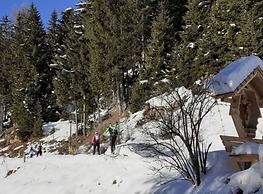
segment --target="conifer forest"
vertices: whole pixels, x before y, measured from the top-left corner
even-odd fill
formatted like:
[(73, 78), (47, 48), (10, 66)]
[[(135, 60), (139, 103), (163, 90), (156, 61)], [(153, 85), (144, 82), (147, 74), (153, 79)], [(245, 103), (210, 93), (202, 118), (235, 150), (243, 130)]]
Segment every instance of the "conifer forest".
[(235, 0), (89, 0), (78, 3), (74, 9), (66, 9), (61, 13), (53, 12), (47, 25), (43, 23), (36, 5), (32, 4), (17, 11), (11, 19), (6, 16), (0, 19), (0, 81), (1, 87), (0, 94), (1, 132), (3, 128), (3, 122), (7, 119), (11, 119), (12, 123), (19, 127), (18, 135), (24, 142), (33, 137), (38, 137), (42, 135), (42, 126), (44, 122), (55, 121), (62, 119), (72, 119), (85, 125), (89, 124), (89, 116), (108, 107), (118, 107), (121, 112), (126, 110), (134, 112), (143, 108), (144, 104), (150, 97), (164, 93), (176, 87), (183, 86), (190, 88), (197, 79), (216, 73), (231, 62), (245, 56), (255, 55), (263, 59), (263, 1), (257, 0), (239, 1)]

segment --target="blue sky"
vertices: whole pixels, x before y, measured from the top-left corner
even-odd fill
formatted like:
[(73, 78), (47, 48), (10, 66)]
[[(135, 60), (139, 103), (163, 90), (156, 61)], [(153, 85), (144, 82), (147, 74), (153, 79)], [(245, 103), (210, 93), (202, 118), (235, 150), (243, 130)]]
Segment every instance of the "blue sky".
[(54, 9), (56, 10), (59, 16), (60, 16), (61, 11), (65, 10), (65, 9), (70, 7), (75, 8), (75, 4), (79, 2), (82, 2), (82, 0), (0, 0), (0, 18), (1, 18), (6, 15), (11, 19), (14, 12), (22, 7), (26, 5), (30, 5), (33, 1), (34, 4), (37, 8), (40, 13), (44, 26), (47, 26), (47, 24), (50, 18), (51, 14)]

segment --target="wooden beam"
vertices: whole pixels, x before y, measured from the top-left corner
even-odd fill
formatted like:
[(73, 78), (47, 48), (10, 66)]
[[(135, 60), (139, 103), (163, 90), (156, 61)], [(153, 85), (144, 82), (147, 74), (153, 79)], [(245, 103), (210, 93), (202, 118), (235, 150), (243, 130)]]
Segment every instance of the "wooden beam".
[(232, 103), (233, 101), (233, 99), (231, 98), (226, 97), (222, 97), (220, 100), (223, 102)]
[(259, 139), (254, 139), (246, 137), (240, 137), (228, 136), (220, 135), (220, 137), (224, 146), (225, 146), (226, 151), (230, 153), (232, 150), (232, 149), (237, 147), (242, 144), (246, 142), (251, 142), (259, 144), (263, 144), (263, 140)]
[(255, 162), (259, 161), (259, 157), (258, 154), (241, 154), (237, 155), (229, 155), (229, 157), (234, 158), (236, 161), (241, 162)]
[(242, 121), (239, 115), (239, 111), (236, 111), (234, 115), (234, 112), (232, 112), (230, 113), (235, 126), (237, 132), (239, 137), (246, 138), (247, 136), (246, 131), (245, 133), (244, 127), (242, 123)]
[(229, 158), (232, 163), (235, 169), (240, 171), (244, 170), (259, 161), (259, 157), (258, 154), (241, 154), (239, 155), (229, 155)]
[(263, 99), (259, 99), (258, 101), (260, 109), (261, 108), (263, 108)]
[(228, 136), (224, 135), (220, 135), (220, 138), (224, 141), (228, 141), (243, 142), (241, 143), (247, 142), (251, 142), (261, 144), (263, 144), (263, 140), (261, 139), (255, 139), (244, 137)]
[(243, 82), (235, 89), (234, 94), (236, 95), (240, 95), (240, 93), (247, 85), (256, 75), (257, 77), (257, 69), (256, 69), (248, 75), (247, 78), (245, 78)]
[(229, 147), (233, 148), (237, 147), (242, 144), (244, 143), (242, 142), (236, 142), (224, 141), (224, 143), (223, 143), (225, 147)]
[(234, 93), (232, 92), (223, 94), (215, 95), (214, 97), (215, 99), (219, 99), (226, 98), (234, 96)]

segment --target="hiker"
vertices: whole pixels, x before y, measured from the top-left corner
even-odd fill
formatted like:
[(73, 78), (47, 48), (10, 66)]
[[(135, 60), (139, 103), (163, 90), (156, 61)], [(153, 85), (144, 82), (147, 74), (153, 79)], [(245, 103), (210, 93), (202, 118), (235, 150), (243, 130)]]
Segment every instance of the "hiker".
[(93, 155), (95, 155), (96, 149), (97, 147), (97, 151), (100, 156), (100, 143), (101, 143), (103, 139), (102, 138), (98, 133), (97, 131), (94, 136), (92, 138), (93, 151)]
[(116, 122), (115, 127), (111, 128), (109, 128), (110, 138), (111, 153), (114, 153), (115, 149), (116, 140), (118, 135), (118, 130), (116, 130), (120, 127), (119, 126), (118, 122)]
[(30, 158), (32, 158), (34, 154), (35, 151), (31, 145), (29, 152), (28, 153)]
[(37, 157), (40, 156), (42, 156), (42, 145), (40, 143), (38, 149), (37, 153)]

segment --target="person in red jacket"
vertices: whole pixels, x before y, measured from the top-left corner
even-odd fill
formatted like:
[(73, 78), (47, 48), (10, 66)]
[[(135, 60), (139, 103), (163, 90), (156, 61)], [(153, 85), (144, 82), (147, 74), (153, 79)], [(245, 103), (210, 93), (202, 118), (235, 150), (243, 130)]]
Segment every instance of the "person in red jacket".
[(96, 147), (99, 155), (100, 153), (100, 143), (101, 143), (103, 139), (98, 133), (97, 131), (94, 136), (92, 138), (93, 151), (93, 155), (95, 155), (96, 149)]

